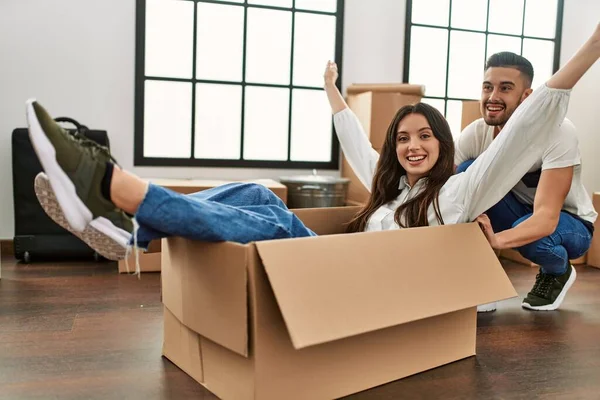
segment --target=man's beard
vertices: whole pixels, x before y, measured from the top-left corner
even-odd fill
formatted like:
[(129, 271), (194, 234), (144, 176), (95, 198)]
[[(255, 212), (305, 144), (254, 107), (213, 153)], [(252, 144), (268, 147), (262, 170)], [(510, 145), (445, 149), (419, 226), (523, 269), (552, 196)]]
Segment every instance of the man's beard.
[[(486, 102), (484, 105), (484, 109), (483, 118), (487, 125), (492, 126), (504, 126), (509, 119), (512, 115), (520, 103), (514, 108), (509, 110), (504, 102)], [(500, 111), (501, 115), (493, 117), (488, 116), (487, 113), (488, 112), (487, 107), (489, 105), (497, 105), (503, 107), (503, 110)]]

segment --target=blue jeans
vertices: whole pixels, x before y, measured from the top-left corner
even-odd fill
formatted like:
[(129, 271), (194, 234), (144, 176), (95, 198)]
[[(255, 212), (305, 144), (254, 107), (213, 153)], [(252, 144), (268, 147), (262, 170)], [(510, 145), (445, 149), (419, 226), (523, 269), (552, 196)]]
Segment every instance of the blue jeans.
[(264, 240), (313, 236), (317, 236), (301, 222), (272, 191), (259, 184), (245, 183), (231, 183), (207, 190), (187, 195), (183, 195), (162, 187), (150, 184), (145, 197), (138, 208), (135, 218), (139, 225), (137, 233), (138, 247), (146, 249), (151, 240), (172, 236), (178, 236), (201, 241), (231, 241), (242, 243)]
[[(560, 275), (566, 272), (567, 268), (570, 264), (569, 260), (581, 257), (590, 248), (592, 234), (582, 221), (571, 214), (566, 212), (561, 212), (556, 230), (550, 235), (516, 249), (525, 258), (539, 265), (544, 273), (552, 275)], [(533, 215), (533, 209), (531, 205), (521, 203), (511, 191), (495, 205), (486, 211), (495, 232), (500, 232), (515, 227)], [(475, 160), (467, 160), (457, 167), (457, 173), (464, 172)]]

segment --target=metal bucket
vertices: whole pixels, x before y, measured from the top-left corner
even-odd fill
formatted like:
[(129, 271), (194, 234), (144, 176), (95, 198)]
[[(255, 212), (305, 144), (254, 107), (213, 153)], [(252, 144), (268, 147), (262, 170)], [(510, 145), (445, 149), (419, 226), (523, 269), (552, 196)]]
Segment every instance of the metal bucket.
[(288, 187), (288, 208), (307, 208), (334, 207), (345, 206), (349, 179), (326, 176), (320, 176), (315, 174), (302, 176), (281, 177), (280, 182)]

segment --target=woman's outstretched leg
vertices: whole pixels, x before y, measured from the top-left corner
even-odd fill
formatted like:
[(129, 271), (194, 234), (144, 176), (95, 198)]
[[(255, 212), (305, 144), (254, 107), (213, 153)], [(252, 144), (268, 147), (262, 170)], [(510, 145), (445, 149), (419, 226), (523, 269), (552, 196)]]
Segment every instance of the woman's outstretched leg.
[(108, 150), (85, 138), (71, 135), (60, 127), (36, 101), (30, 100), (27, 104), (27, 115), (32, 142), (45, 172), (36, 178), (36, 191), (41, 204), (52, 218), (80, 237), (96, 250), (104, 250), (103, 246), (107, 240), (112, 242), (112, 251), (119, 247), (124, 251), (99, 252), (107, 258), (116, 259), (124, 258), (133, 230), (132, 220), (127, 214), (136, 214), (140, 223), (158, 231), (194, 239), (215, 241), (230, 240), (239, 242), (314, 235), (285, 206), (269, 204), (246, 210), (192, 196), (186, 196), (152, 185), (117, 167)]
[[(235, 207), (250, 206), (277, 206), (287, 210), (285, 203), (269, 189), (262, 185), (254, 183), (229, 183), (202, 191), (186, 195), (186, 197), (201, 200), (205, 200)], [(129, 194), (122, 189), (132, 186), (139, 186), (140, 190), (146, 191), (148, 186), (146, 182), (140, 182), (139, 178), (120, 170), (115, 166), (114, 177), (112, 187), (115, 194), (116, 204), (119, 205), (119, 200), (121, 199), (126, 202), (132, 196), (123, 196), (119, 193)], [(151, 241), (167, 237), (172, 235), (167, 232), (157, 230), (141, 222), (138, 216), (138, 222), (140, 222), (140, 228), (137, 232), (137, 246), (143, 249), (147, 249)]]

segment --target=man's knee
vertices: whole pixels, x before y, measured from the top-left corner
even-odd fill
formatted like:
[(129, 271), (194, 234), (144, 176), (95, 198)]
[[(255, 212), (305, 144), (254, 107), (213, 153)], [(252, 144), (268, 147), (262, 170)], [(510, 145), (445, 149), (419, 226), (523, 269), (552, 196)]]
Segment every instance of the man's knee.
[(467, 160), (458, 165), (456, 169), (456, 173), (461, 173), (467, 170), (471, 164), (475, 161), (474, 159), (471, 159)]

